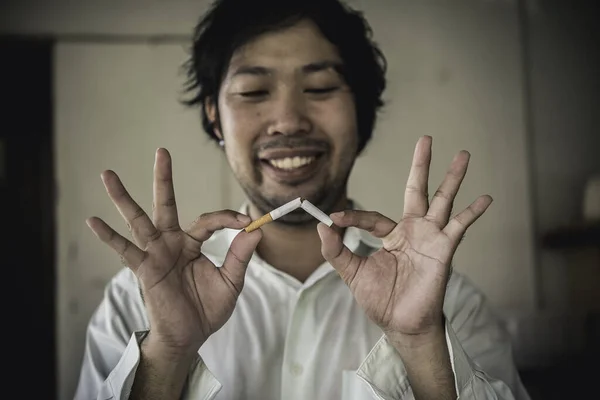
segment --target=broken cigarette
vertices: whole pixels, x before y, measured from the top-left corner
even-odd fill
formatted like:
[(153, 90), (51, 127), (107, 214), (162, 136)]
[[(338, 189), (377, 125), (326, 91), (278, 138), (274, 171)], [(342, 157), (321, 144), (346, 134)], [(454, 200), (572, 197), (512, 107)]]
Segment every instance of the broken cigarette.
[(328, 215), (327, 215), (307, 200), (303, 200), (301, 204), (301, 208), (302, 208), (307, 212), (317, 219), (325, 224), (330, 227), (333, 223), (333, 222), (329, 217)]
[(302, 199), (299, 197), (279, 207), (264, 215), (256, 220), (252, 221), (246, 228), (244, 228), (246, 232), (251, 232), (259, 228), (264, 225), (273, 221), (291, 212), (300, 207), (302, 203)]

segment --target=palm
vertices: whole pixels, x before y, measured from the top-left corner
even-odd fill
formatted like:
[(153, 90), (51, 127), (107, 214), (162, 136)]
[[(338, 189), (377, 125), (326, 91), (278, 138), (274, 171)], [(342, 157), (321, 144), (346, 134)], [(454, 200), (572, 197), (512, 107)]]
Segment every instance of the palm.
[(430, 206), (426, 195), (431, 143), (422, 139), (417, 145), (405, 196), (405, 211), (402, 220), (397, 223), (377, 213), (358, 211), (347, 211), (341, 214), (331, 214), (337, 225), (343, 227), (353, 226), (368, 230), (374, 235), (383, 239), (383, 247), (368, 257), (358, 257), (342, 245), (339, 236), (321, 227), (320, 232), (324, 240), (323, 249), (325, 258), (329, 260), (349, 286), (357, 301), (364, 309), (367, 315), (385, 331), (412, 335), (424, 333), (433, 328), (438, 327), (442, 320), (442, 310), (446, 284), (449, 278), (451, 261), (466, 228), (480, 216), (491, 202), (490, 196), (482, 196), (461, 213), (449, 220), (453, 200), (466, 172), (468, 153), (461, 153), (454, 160), (444, 181), (436, 193)]
[(239, 230), (250, 222), (249, 217), (228, 210), (204, 215), (197, 219), (187, 231), (183, 231), (179, 226), (172, 182), (171, 162), (168, 154), (164, 149), (157, 153), (155, 168), (154, 201), (155, 206), (152, 221), (131, 198), (116, 175), (110, 171), (103, 173), (103, 179), (109, 195), (127, 222), (132, 234), (135, 244), (120, 235), (100, 219), (92, 218), (87, 222), (99, 238), (121, 254), (123, 261), (137, 275), (148, 314), (153, 337), (173, 350), (188, 352), (195, 351), (207, 338), (224, 324), (232, 313), (244, 281), (245, 267), (261, 237), (260, 231), (254, 234), (242, 233), (235, 238), (227, 254), (222, 267), (218, 268), (201, 252), (202, 243), (210, 237), (214, 231), (227, 227)]
[[(237, 297), (236, 287), (228, 286), (220, 270), (200, 252), (201, 243), (183, 231), (163, 233), (159, 239), (146, 249), (148, 256), (139, 266), (137, 274), (144, 294), (146, 306), (150, 313), (157, 316), (154, 333), (160, 335), (162, 340), (174, 346), (180, 346), (195, 343), (200, 343), (212, 333), (220, 328), (232, 313)], [(177, 313), (169, 312), (169, 309), (176, 309)], [(218, 302), (220, 307), (213, 307)]]
[(452, 251), (448, 238), (433, 224), (423, 219), (404, 221), (399, 224), (393, 237), (385, 241), (384, 247), (364, 260), (362, 265), (357, 271), (357, 278), (351, 288), (357, 301), (377, 324), (387, 330), (417, 333), (413, 327), (430, 326), (438, 315), (432, 311), (437, 308), (436, 299), (429, 293), (435, 293), (444, 285), (447, 279), (445, 266)]

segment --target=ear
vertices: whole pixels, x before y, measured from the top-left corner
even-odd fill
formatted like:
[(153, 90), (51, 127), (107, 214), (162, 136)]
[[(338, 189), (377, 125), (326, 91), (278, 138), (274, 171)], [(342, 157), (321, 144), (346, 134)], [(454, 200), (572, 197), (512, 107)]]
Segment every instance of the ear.
[(222, 134), (220, 130), (220, 125), (218, 119), (218, 115), (217, 106), (212, 97), (206, 97), (204, 104), (204, 109), (209, 120), (212, 124), (214, 133), (218, 138), (222, 140), (223, 138)]

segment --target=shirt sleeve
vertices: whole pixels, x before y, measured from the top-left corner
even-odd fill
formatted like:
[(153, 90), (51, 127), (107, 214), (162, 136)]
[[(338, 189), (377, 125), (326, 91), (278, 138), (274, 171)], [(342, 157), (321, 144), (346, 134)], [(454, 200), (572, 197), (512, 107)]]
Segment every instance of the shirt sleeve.
[[(144, 307), (136, 285), (131, 285), (131, 277), (127, 277), (129, 281), (119, 274), (107, 287), (102, 301), (88, 324), (83, 360), (74, 400), (127, 400), (132, 388), (136, 371), (140, 361), (140, 345), (149, 330), (139, 328), (148, 324), (145, 320)], [(220, 389), (221, 385), (198, 356), (189, 371), (182, 399), (213, 399)]]
[[(528, 395), (520, 380), (513, 358), (510, 338), (493, 315), (483, 296), (462, 277), (454, 280), (448, 288), (444, 310), (446, 317), (446, 341), (449, 351), (458, 399), (530, 400)], [(356, 373), (371, 389), (376, 399), (385, 400), (414, 399), (402, 360), (398, 353), (384, 335), (374, 347)]]

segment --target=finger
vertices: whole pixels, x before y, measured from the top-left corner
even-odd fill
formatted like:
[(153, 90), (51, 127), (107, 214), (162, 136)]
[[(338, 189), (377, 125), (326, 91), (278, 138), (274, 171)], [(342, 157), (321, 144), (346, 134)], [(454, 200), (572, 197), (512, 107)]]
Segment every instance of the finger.
[(377, 212), (354, 210), (347, 210), (340, 212), (334, 213), (330, 215), (331, 218), (337, 226), (346, 228), (350, 226), (365, 230), (369, 232), (375, 237), (382, 238), (386, 236), (395, 228), (396, 224), (394, 221)]
[(112, 171), (108, 170), (103, 172), (101, 176), (106, 189), (109, 196), (126, 222), (129, 230), (130, 230), (135, 241), (141, 248), (145, 247), (148, 242), (154, 240), (161, 235), (157, 230), (148, 216), (138, 204), (134, 201), (125, 188), (117, 175)]
[(102, 220), (96, 217), (93, 217), (86, 220), (87, 224), (97, 237), (118, 253), (126, 266), (130, 267), (134, 273), (144, 260), (147, 254), (135, 245), (118, 233)]
[(456, 241), (457, 245), (465, 233), (468, 227), (476, 221), (486, 210), (492, 202), (494, 200), (488, 195), (484, 195), (475, 200), (472, 204), (449, 221), (449, 222), (443, 230), (446, 235)]
[(454, 158), (446, 174), (444, 179), (434, 195), (428, 210), (426, 218), (437, 223), (440, 228), (444, 227), (448, 222), (452, 211), (453, 203), (463, 180), (466, 174), (470, 157), (469, 151), (460, 151)]
[(240, 231), (233, 240), (227, 253), (221, 270), (226, 274), (239, 293), (242, 289), (247, 266), (256, 248), (262, 237), (262, 230), (258, 229), (248, 233), (244, 231)]
[(350, 285), (358, 270), (362, 262), (362, 258), (351, 251), (343, 244), (342, 239), (338, 233), (323, 223), (318, 223), (317, 228), (322, 243), (321, 248), (321, 252), (325, 260), (329, 262), (347, 284)]
[(165, 148), (160, 148), (156, 151), (154, 169), (153, 194), (153, 220), (156, 227), (162, 231), (171, 231), (180, 229), (179, 224), (172, 175), (172, 161), (169, 153)]
[(236, 229), (241, 229), (247, 226), (251, 223), (251, 218), (246, 215), (240, 213), (232, 210), (223, 210), (214, 212), (202, 214), (194, 221), (186, 231), (191, 237), (198, 241), (203, 242), (209, 238), (214, 232), (225, 228)]
[(431, 151), (432, 139), (429, 135), (420, 138), (415, 147), (412, 164), (406, 187), (404, 201), (404, 217), (421, 217), (426, 214), (428, 207), (428, 184), (429, 170), (431, 158)]

